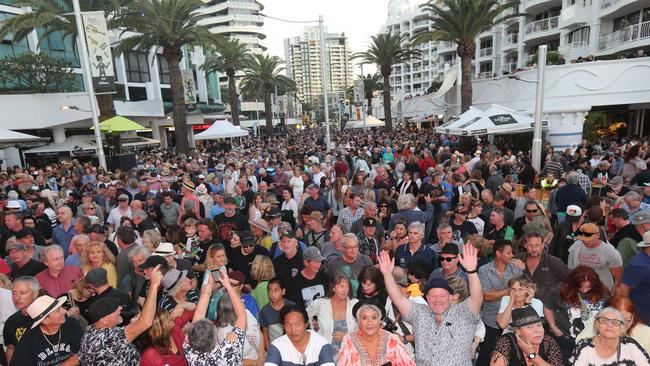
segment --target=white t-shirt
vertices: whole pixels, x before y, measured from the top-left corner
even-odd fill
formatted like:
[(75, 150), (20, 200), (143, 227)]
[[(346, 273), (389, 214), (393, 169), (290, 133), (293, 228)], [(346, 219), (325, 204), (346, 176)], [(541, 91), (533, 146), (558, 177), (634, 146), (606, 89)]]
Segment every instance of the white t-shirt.
[(127, 211), (125, 215), (123, 215), (119, 208), (115, 206), (110, 212), (108, 216), (107, 223), (113, 225), (114, 227), (114, 232), (115, 232), (119, 229), (120, 225), (120, 221), (123, 216), (128, 216), (126, 217), (132, 218), (132, 212), (130, 206)]
[(290, 179), (289, 183), (292, 188), (293, 192), (293, 197), (297, 202), (302, 197), (304, 190), (304, 182), (301, 176), (299, 174), (298, 176), (294, 176)]
[(601, 281), (607, 286), (609, 290), (613, 290), (614, 280), (610, 269), (623, 266), (622, 258), (619, 252), (611, 244), (603, 242), (598, 247), (592, 248), (586, 247), (582, 241), (576, 241), (569, 249), (568, 268), (573, 269), (581, 265), (589, 267), (596, 271)]
[(296, 365), (313, 366), (319, 365), (322, 366), (335, 366), (332, 354), (332, 345), (323, 337), (309, 329), (310, 337), (309, 342), (305, 350), (304, 354), (299, 352), (294, 346), (287, 335), (283, 335), (272, 342), (268, 350), (266, 360), (264, 366)]
[(0, 288), (0, 341), (4, 341), (2, 336), (5, 323), (7, 319), (17, 311), (17, 309), (14, 304), (12, 298), (12, 293), (9, 289)]
[[(543, 304), (538, 298), (532, 298), (530, 305), (536, 312), (540, 317), (544, 318), (543, 308)], [(501, 298), (500, 306), (498, 312), (499, 315), (504, 312), (510, 300), (510, 296), (508, 295)], [(504, 329), (504, 333), (512, 332), (512, 328), (509, 326)]]

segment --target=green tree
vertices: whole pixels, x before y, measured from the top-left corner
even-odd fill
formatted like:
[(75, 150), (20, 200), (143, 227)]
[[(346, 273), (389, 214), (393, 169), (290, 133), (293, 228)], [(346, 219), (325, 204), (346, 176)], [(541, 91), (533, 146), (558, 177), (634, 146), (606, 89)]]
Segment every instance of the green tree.
[(516, 0), (506, 0), (502, 3), (498, 0), (444, 0), (440, 1), (430, 1), (420, 7), (429, 13), (426, 18), (431, 21), (430, 26), (432, 30), (416, 35), (412, 41), (414, 45), (425, 42), (443, 40), (457, 43), (457, 53), (461, 60), (461, 108), (463, 112), (469, 109), (472, 102), (472, 60), (475, 55), (476, 48), (475, 39), (483, 32), (507, 19), (522, 16), (517, 11), (520, 2)]
[(375, 91), (383, 90), (382, 76), (377, 73), (373, 74), (369, 74), (365, 77), (359, 76), (360, 79), (363, 79), (364, 89), (364, 96), (367, 101), (367, 114), (372, 116), (372, 101)]
[(123, 37), (115, 50), (116, 55), (124, 54), (135, 49), (146, 52), (156, 47), (162, 48), (162, 53), (168, 62), (169, 66), (176, 148), (181, 153), (189, 152), (188, 135), (186, 120), (186, 110), (180, 65), (183, 55), (183, 46), (215, 44), (218, 38), (209, 32), (208, 28), (199, 22), (206, 16), (199, 11), (204, 4), (201, 0), (132, 0), (124, 11), (115, 20), (116, 24), (122, 31)]
[(0, 79), (3, 83), (2, 89), (11, 92), (25, 92), (40, 93), (77, 91), (77, 81), (76, 76), (69, 64), (61, 60), (55, 59), (42, 54), (36, 54), (28, 52), (14, 57), (6, 57), (0, 61)]
[(397, 33), (381, 33), (371, 37), (372, 41), (367, 51), (356, 53), (350, 58), (355, 59), (360, 59), (362, 64), (374, 64), (378, 66), (383, 79), (384, 114), (386, 127), (390, 130), (392, 129), (392, 124), (390, 82), (390, 77), (393, 65), (409, 61), (414, 58), (419, 58), (421, 52), (416, 49), (412, 49), (408, 43), (406, 35)]
[(240, 125), (239, 112), (238, 97), (236, 88), (235, 77), (236, 72), (245, 69), (251, 61), (251, 54), (247, 46), (239, 42), (239, 39), (225, 39), (217, 43), (212, 53), (207, 56), (202, 68), (208, 72), (214, 72), (216, 71), (224, 73), (228, 76), (228, 84), (229, 104), (231, 109), (232, 121), (234, 125)]
[(284, 63), (279, 57), (259, 54), (254, 54), (245, 72), (245, 74), (240, 84), (240, 88), (244, 96), (256, 96), (264, 101), (267, 134), (270, 136), (273, 130), (272, 119), (272, 105), (271, 96), (276, 86), (279, 92), (290, 92), (295, 91), (295, 82), (281, 74), (286, 68), (279, 65)]
[[(77, 28), (73, 13), (72, 0), (18, 0), (13, 2), (13, 6), (24, 7), (31, 7), (32, 11), (6, 19), (0, 27), (0, 39), (13, 33), (14, 41), (20, 41), (26, 38), (32, 31), (37, 30), (39, 43), (50, 37), (61, 37), (61, 42), (69, 39), (76, 51)], [(80, 7), (82, 11), (103, 11), (107, 20), (107, 29), (115, 29), (115, 17), (120, 15), (125, 6), (131, 0), (80, 0)], [(96, 95), (101, 121), (105, 120), (116, 115), (112, 94), (100, 94)]]
[(438, 90), (439, 90), (443, 83), (437, 80), (433, 80), (427, 90), (427, 93), (434, 93)]

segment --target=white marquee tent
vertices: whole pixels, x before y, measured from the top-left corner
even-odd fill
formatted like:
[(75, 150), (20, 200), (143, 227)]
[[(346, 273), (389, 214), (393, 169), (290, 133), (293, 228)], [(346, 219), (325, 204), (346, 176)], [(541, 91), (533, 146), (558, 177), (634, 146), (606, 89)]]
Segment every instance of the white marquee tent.
[(0, 143), (11, 143), (18, 142), (35, 141), (44, 140), (40, 137), (34, 136), (14, 131), (0, 128)]
[(385, 122), (380, 120), (373, 116), (370, 115), (365, 118), (365, 125), (363, 120), (350, 121), (346, 124), (345, 128), (362, 128), (383, 127), (385, 126)]
[(212, 140), (228, 138), (237, 137), (241, 137), (248, 136), (249, 132), (238, 127), (227, 121), (223, 120), (216, 120), (210, 127), (204, 131), (195, 135), (194, 138), (196, 140)]
[(42, 154), (64, 152), (74, 153), (89, 152), (95, 151), (96, 147), (94, 135), (74, 135), (66, 138), (63, 142), (57, 143), (52, 143), (47, 145), (33, 148), (24, 152), (28, 154)]
[[(450, 135), (473, 136), (477, 135), (510, 134), (532, 131), (534, 126), (534, 118), (527, 114), (520, 113), (516, 111), (493, 103), (486, 111), (482, 111), (473, 107), (457, 117), (436, 128), (436, 132)], [(543, 128), (547, 128), (547, 121), (542, 121)]]

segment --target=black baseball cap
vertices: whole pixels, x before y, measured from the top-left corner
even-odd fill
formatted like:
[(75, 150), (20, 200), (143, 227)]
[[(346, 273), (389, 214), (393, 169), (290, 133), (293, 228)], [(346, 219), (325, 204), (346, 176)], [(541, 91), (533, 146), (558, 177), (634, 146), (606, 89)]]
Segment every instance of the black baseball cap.
[(92, 224), (88, 229), (88, 231), (89, 233), (104, 234), (106, 233), (106, 230), (103, 225), (99, 224)]
[(377, 219), (376, 219), (372, 217), (368, 217), (363, 220), (363, 226), (366, 227), (375, 227), (377, 223)]
[(161, 268), (161, 269), (165, 270), (168, 269), (168, 264), (165, 258), (161, 256), (155, 255), (150, 255), (144, 263), (139, 266), (140, 269), (143, 270), (150, 268), (153, 268), (160, 264)]
[(441, 288), (446, 290), (452, 295), (454, 294), (454, 290), (451, 287), (446, 279), (438, 277), (434, 277), (436, 278), (431, 278), (427, 283), (424, 289), (424, 294), (426, 295), (429, 291), (430, 290), (434, 288)]

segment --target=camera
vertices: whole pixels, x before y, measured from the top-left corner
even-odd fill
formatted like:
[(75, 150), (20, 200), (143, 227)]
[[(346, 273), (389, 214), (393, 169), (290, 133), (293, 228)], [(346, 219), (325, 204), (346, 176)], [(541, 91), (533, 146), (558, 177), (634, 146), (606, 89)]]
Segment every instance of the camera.
[(398, 328), (393, 321), (387, 318), (385, 318), (382, 322), (382, 329), (383, 329), (388, 332), (393, 333), (395, 333), (398, 329)]

